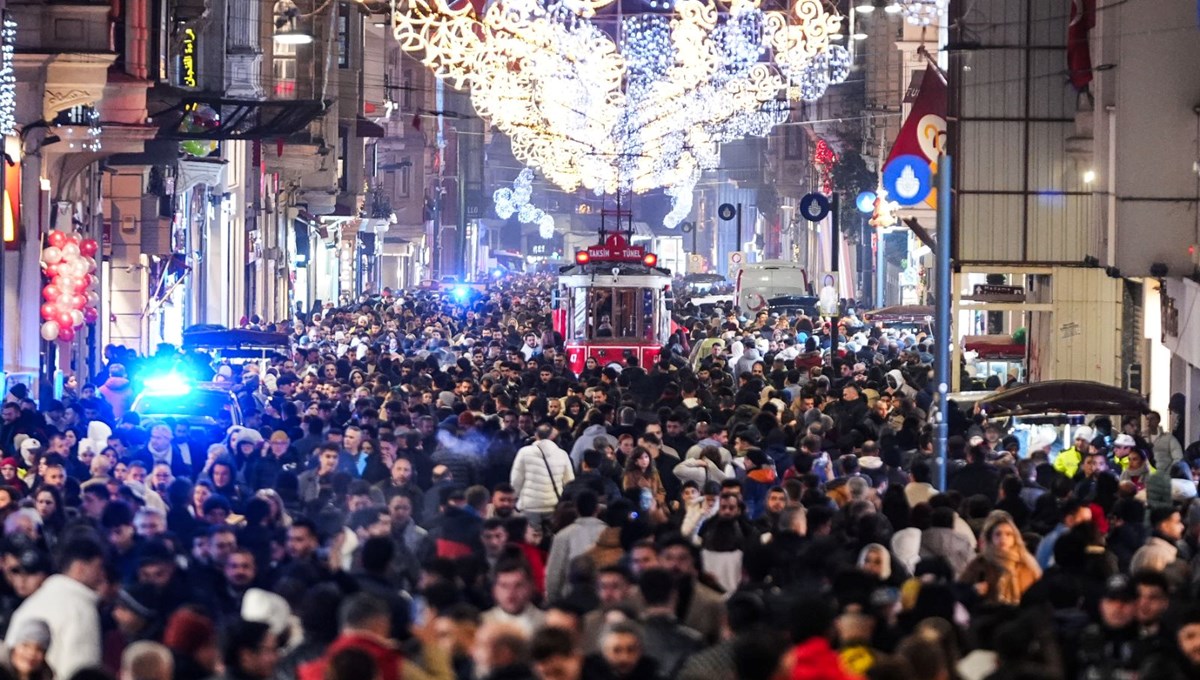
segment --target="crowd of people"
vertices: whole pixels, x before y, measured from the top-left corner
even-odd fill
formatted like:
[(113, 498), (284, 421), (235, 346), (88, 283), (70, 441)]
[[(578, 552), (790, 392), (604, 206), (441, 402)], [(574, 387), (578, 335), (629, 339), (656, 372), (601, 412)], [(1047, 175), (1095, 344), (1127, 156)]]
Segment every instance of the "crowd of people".
[[(1099, 419), (1070, 431), (1075, 443), (1060, 451), (1050, 437), (1020, 439), (971, 413), (951, 409), (949, 457), (938, 462), (929, 424), (934, 395), (927, 338), (871, 328), (841, 337), (836, 356), (828, 356), (830, 324), (800, 316), (718, 314), (683, 318), (654, 365), (603, 366), (590, 359), (579, 375), (571, 372), (549, 317), (550, 287), (546, 279), (510, 277), (479, 297), (388, 291), (345, 308), (329, 308), (268, 329), (289, 335), (294, 350), (269, 360), (236, 365), (164, 351), (150, 361), (112, 347), (96, 380), (68, 383), (61, 399), (35, 399), (18, 385), (0, 407), (0, 633), (0, 678), (163, 680), (300, 678), (304, 680), (614, 680), (1075, 679), (1200, 678), (1200, 511), (1192, 472), (1200, 447), (1186, 447), (1156, 418)], [(131, 407), (146, 366), (159, 366), (169, 358), (236, 394), (242, 422), (214, 412), (215, 433), (180, 419), (142, 419)], [(705, 338), (721, 339), (693, 361), (689, 350)]]

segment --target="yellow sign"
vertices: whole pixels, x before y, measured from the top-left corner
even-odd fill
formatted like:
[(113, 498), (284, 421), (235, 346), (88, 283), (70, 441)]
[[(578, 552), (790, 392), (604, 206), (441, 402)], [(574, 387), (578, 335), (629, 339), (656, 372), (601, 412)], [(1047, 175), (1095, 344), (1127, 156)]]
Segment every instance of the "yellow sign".
[(183, 49), (181, 57), (180, 79), (183, 86), (191, 88), (197, 88), (198, 84), (196, 64), (197, 42), (197, 36), (193, 28), (188, 28), (184, 30), (183, 43)]

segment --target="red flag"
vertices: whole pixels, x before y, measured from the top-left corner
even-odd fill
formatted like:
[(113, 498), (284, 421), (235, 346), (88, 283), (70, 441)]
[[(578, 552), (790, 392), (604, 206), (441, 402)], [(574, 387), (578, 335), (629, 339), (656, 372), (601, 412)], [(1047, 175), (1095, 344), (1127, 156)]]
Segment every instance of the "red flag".
[[(940, 150), (944, 148), (947, 110), (947, 93), (946, 82), (937, 69), (930, 64), (924, 73), (917, 93), (911, 97), (912, 107), (887, 158), (888, 162), (900, 155), (914, 155), (928, 160), (932, 171), (936, 172), (937, 160)], [(931, 207), (936, 208), (936, 189), (925, 201)]]
[(412, 119), (411, 123), (413, 128), (420, 131), (421, 125), (421, 120), (419, 114), (415, 114)]
[(1090, 30), (1095, 27), (1096, 15), (1096, 0), (1071, 0), (1071, 10), (1067, 33), (1067, 64), (1070, 81), (1077, 91), (1085, 91), (1093, 79), (1092, 63), (1090, 58), (1089, 41)]
[(942, 136), (946, 128), (947, 94), (946, 83), (937, 69), (930, 65), (925, 72), (909, 113), (887, 158), (888, 162), (897, 156), (909, 154), (927, 158), (932, 162), (937, 160), (938, 151), (944, 144)]

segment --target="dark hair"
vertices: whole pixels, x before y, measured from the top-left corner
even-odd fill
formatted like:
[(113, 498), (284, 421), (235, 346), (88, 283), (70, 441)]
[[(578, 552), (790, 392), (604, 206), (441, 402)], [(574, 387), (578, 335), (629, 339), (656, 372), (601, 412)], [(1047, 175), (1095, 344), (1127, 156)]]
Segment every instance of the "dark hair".
[(240, 653), (244, 651), (257, 650), (263, 643), (270, 631), (268, 624), (256, 621), (247, 621), (237, 616), (223, 625), (224, 632), (223, 657), (226, 667), (231, 670), (240, 668)]
[(672, 575), (664, 569), (658, 568), (652, 568), (643, 572), (638, 582), (640, 590), (647, 606), (666, 606), (670, 604), (671, 598), (675, 591), (675, 585)]
[(364, 591), (350, 596), (339, 607), (338, 616), (342, 630), (358, 629), (363, 627), (373, 620), (382, 618), (391, 621), (391, 612), (388, 602)]
[(919, 483), (931, 483), (932, 479), (932, 472), (931, 467), (927, 461), (919, 460), (912, 464), (911, 469), (911, 474), (914, 480)]
[(548, 627), (538, 630), (534, 635), (530, 643), (531, 656), (535, 662), (541, 662), (557, 657), (570, 657), (577, 653), (574, 639), (570, 632), (559, 628)]
[(133, 510), (125, 503), (121, 501), (111, 502), (103, 509), (100, 522), (102, 528), (109, 530), (124, 526), (132, 525), (134, 516)]
[(65, 572), (76, 562), (89, 562), (96, 559), (102, 559), (106, 557), (106, 553), (104, 545), (91, 535), (78, 535), (62, 545), (58, 552), (58, 557), (57, 561), (59, 570)]
[(362, 567), (367, 573), (378, 574), (385, 572), (395, 556), (395, 545), (391, 539), (387, 537), (376, 536), (370, 538), (364, 543), (361, 554)]
[(576, 508), (580, 517), (593, 517), (597, 512), (599, 505), (599, 500), (597, 494), (589, 489), (584, 489), (577, 494), (575, 501)]
[(1150, 509), (1150, 523), (1152, 528), (1156, 527), (1161, 523), (1169, 519), (1173, 515), (1179, 512), (1174, 506), (1157, 506)]
[(325, 670), (324, 680), (368, 680), (378, 677), (379, 668), (371, 654), (359, 648), (348, 647), (340, 650), (330, 658)]

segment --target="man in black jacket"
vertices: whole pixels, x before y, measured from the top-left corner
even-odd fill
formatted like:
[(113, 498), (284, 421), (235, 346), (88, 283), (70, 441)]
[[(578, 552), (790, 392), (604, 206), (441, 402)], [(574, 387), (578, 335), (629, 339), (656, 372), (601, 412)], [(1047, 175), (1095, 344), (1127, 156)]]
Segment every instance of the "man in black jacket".
[(960, 492), (965, 499), (975, 495), (984, 495), (994, 504), (997, 500), (999, 488), (999, 470), (986, 462), (987, 450), (985, 446), (981, 444), (967, 448), (967, 464), (955, 474), (949, 485), (950, 489)]

